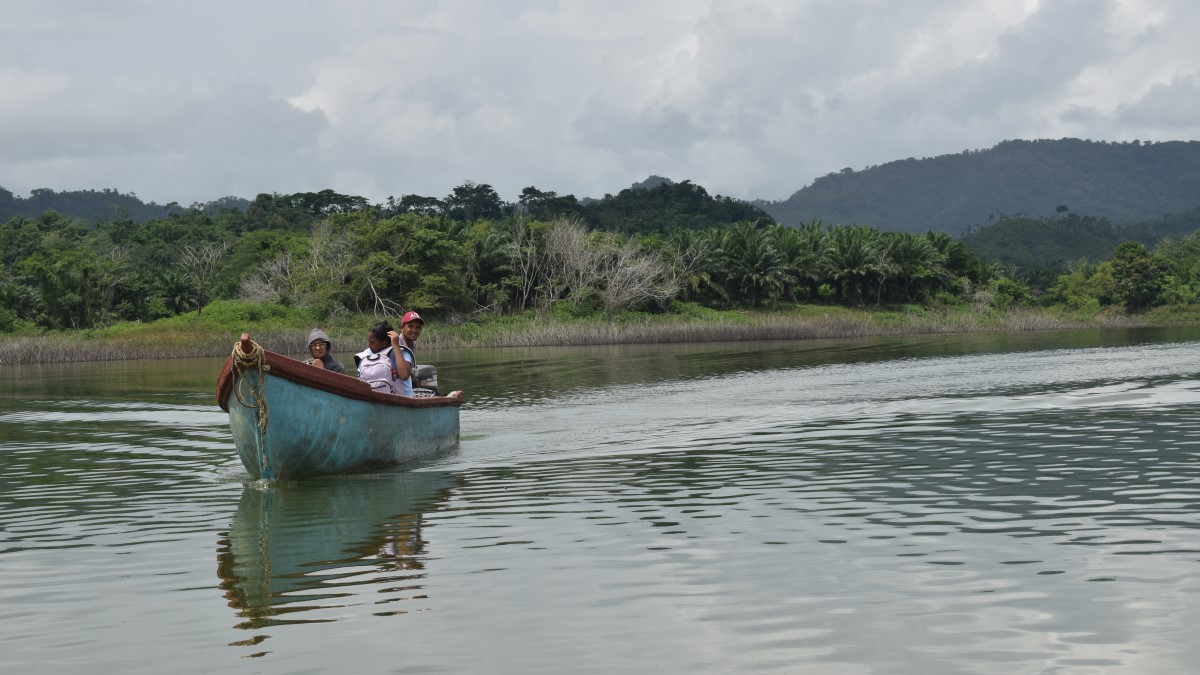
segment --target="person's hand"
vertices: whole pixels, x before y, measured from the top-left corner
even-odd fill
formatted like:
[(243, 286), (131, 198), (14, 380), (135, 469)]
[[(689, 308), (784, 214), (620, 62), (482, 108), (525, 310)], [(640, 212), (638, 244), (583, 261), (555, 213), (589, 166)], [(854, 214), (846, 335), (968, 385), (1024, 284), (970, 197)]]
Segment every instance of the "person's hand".
[(312, 366), (322, 369), (325, 369), (325, 365), (321, 359), (314, 359), (310, 362)]
[(394, 330), (392, 331), (388, 331), (387, 335), (390, 339), (393, 345), (399, 345), (400, 334)]

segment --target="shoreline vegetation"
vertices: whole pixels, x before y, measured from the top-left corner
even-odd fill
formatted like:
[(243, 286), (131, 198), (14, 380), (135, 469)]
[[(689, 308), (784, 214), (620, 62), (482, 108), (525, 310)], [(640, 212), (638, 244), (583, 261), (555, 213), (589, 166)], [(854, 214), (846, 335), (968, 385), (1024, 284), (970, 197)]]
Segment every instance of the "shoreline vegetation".
[[(1130, 315), (1110, 312), (1078, 317), (1046, 309), (1017, 308), (1002, 310), (955, 307), (934, 308), (915, 306), (887, 309), (853, 309), (836, 306), (802, 306), (781, 310), (703, 310), (684, 315), (623, 315), (616, 317), (575, 319), (533, 314), (458, 324), (431, 322), (422, 339), (422, 349), (518, 348), (634, 344), (695, 343), (855, 338), (914, 335), (1144, 327), (1200, 323), (1191, 313), (1163, 312)], [(318, 324), (329, 333), (337, 351), (357, 351), (368, 326), (379, 318), (364, 316), (315, 323), (294, 312), (272, 317), (250, 312), (209, 312), (207, 316), (188, 315), (144, 324), (127, 324), (83, 331), (0, 336), (0, 366), (21, 364), (215, 357), (228, 355), (239, 334), (245, 330), (263, 347), (282, 354), (303, 355), (308, 331)]]
[[(981, 257), (943, 231), (909, 232), (813, 221), (792, 227), (780, 224), (753, 205), (715, 196), (688, 182), (632, 188), (588, 205), (529, 186), (516, 203), (504, 203), (490, 185), (467, 182), (442, 199), (409, 195), (372, 206), (366, 198), (332, 192), (260, 195), (243, 210), (229, 205), (172, 208), (166, 217), (141, 223), (122, 217), (94, 222), (47, 211), (39, 218), (15, 216), (0, 225), (0, 364), (222, 356), (244, 330), (278, 354), (302, 355), (308, 329), (318, 325), (333, 338), (335, 350), (361, 347), (367, 326), (416, 308), (431, 322), (421, 342), (424, 349), (759, 341), (1200, 323), (1200, 229), (1177, 240), (1160, 238), (1152, 251), (1134, 240), (1120, 242), (1105, 261), (1063, 260), (1053, 268), (1025, 269)], [(1076, 223), (1065, 204), (1067, 238), (1078, 239), (1104, 222)], [(1004, 236), (1006, 251), (1026, 237)]]

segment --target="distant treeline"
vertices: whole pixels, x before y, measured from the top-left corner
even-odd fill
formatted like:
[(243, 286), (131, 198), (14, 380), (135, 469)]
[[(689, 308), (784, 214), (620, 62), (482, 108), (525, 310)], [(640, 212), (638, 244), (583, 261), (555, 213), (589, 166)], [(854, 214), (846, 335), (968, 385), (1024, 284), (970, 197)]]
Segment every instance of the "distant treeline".
[[(14, 216), (37, 217), (50, 210), (94, 223), (117, 219), (127, 219), (139, 223), (165, 217), (173, 211), (182, 210), (175, 202), (165, 205), (160, 205), (154, 202), (145, 203), (133, 193), (123, 194), (114, 189), (67, 191), (59, 192), (49, 189), (34, 189), (28, 198), (17, 197), (10, 191), (0, 186), (0, 222)], [(203, 210), (234, 209), (244, 209), (250, 204), (247, 200), (234, 197), (225, 197), (205, 204), (193, 204), (192, 208)]]
[(466, 182), (442, 198), (408, 195), (379, 204), (329, 190), (288, 195), (262, 194), (249, 202), (226, 200), (184, 208), (168, 204), (165, 216), (138, 223), (128, 212), (97, 220), (47, 211), (35, 216), (16, 215), (0, 224), (0, 332), (87, 328), (127, 321), (148, 321), (203, 309), (213, 299), (236, 299), (301, 308), (317, 320), (352, 313), (394, 314), (412, 307), (448, 320), (550, 310), (580, 316), (626, 312), (676, 312), (691, 306), (729, 308), (814, 303), (855, 305), (971, 304), (983, 310), (1040, 304), (1093, 312), (1112, 305), (1131, 311), (1162, 303), (1190, 304), (1200, 299), (1200, 239), (1193, 233), (1199, 210), (1119, 228), (1104, 218), (1075, 215), (1064, 205), (1057, 219), (1005, 217), (959, 241), (942, 232), (894, 232), (863, 225), (826, 225), (816, 221), (784, 227), (747, 203), (708, 194), (701, 186), (655, 178), (599, 200), (583, 200), (527, 187), (516, 203), (504, 203), (490, 185)]
[[(1120, 225), (1145, 222), (1200, 206), (1200, 141), (1108, 142), (1065, 138), (1003, 141), (992, 148), (918, 159), (908, 158), (856, 171), (848, 167), (821, 177), (784, 200), (746, 202), (725, 197), (710, 197), (704, 189), (686, 181), (677, 184), (657, 176), (599, 200), (527, 187), (512, 204), (482, 193), (485, 186), (465, 184), (446, 197), (403, 195), (374, 206), (387, 213), (447, 214), (458, 218), (471, 201), (484, 208), (495, 206), (498, 212), (479, 215), (490, 218), (522, 214), (542, 219), (547, 214), (571, 213), (593, 228), (624, 232), (663, 231), (677, 226), (698, 229), (747, 220), (796, 226), (814, 221), (863, 225), (890, 231), (942, 231), (957, 236), (1004, 218), (1054, 218), (1066, 208)], [(36, 217), (49, 210), (95, 222), (125, 217), (139, 223), (162, 218), (181, 205), (147, 203), (111, 189), (61, 192), (40, 188), (24, 199), (0, 187), (0, 222), (16, 215)], [(251, 203), (236, 196), (186, 208), (247, 210)], [(336, 195), (330, 189), (308, 195)]]
[(1141, 222), (1200, 206), (1200, 141), (1108, 143), (1066, 138), (1058, 140), (1007, 140), (990, 149), (919, 159), (909, 158), (855, 171), (849, 168), (823, 176), (782, 202), (754, 202), (782, 223), (794, 225), (817, 219), (835, 223), (854, 223), (901, 231), (938, 230), (960, 236), (970, 226), (982, 226), (1004, 214), (1034, 218), (1056, 215), (1063, 206), (1120, 224)]
[(1072, 213), (1064, 207), (1064, 213), (1055, 218), (1003, 217), (985, 227), (969, 230), (960, 240), (981, 257), (1024, 272), (1039, 270), (1060, 271), (1070, 264), (1082, 261), (1095, 263), (1109, 257), (1122, 241), (1134, 241), (1153, 248), (1163, 238), (1185, 237), (1200, 228), (1200, 208), (1132, 224), (1116, 225), (1110, 219)]
[[(166, 217), (139, 223), (125, 216), (94, 223), (49, 211), (37, 217), (15, 216), (0, 225), (0, 331), (84, 328), (124, 321), (147, 321), (201, 309), (214, 298), (234, 298), (306, 308), (317, 318), (357, 312), (397, 313), (403, 306), (450, 318), (554, 309), (576, 315), (634, 311), (672, 312), (680, 302), (717, 307), (755, 307), (792, 301), (854, 304), (958, 301), (965, 289), (980, 288), (992, 280), (990, 268), (945, 234), (887, 233), (861, 226), (784, 228), (734, 200), (710, 196), (693, 184), (663, 182), (586, 204), (528, 188), (517, 206), (503, 204), (490, 186), (466, 183), (442, 200), (407, 197), (372, 206), (364, 198), (329, 192), (258, 196), (246, 209), (173, 208)], [(589, 215), (608, 228), (590, 226)]]
[[(253, 202), (230, 195), (207, 203), (194, 203), (187, 209), (212, 214), (234, 211), (246, 212), (252, 228), (305, 228), (312, 218), (373, 208), (386, 217), (407, 213), (436, 216), (444, 215), (457, 220), (493, 219), (517, 215), (533, 217), (572, 216), (596, 229), (630, 232), (665, 231), (674, 228), (702, 229), (743, 221), (774, 223), (774, 218), (750, 203), (726, 197), (709, 195), (705, 189), (688, 181), (677, 183), (663, 177), (653, 176), (614, 195), (609, 194), (600, 199), (581, 198), (526, 186), (515, 203), (504, 202), (490, 185), (465, 182), (443, 198), (412, 194), (388, 198), (384, 203), (372, 204), (367, 198), (326, 190), (288, 195), (260, 194)], [(0, 186), (0, 222), (19, 215), (34, 219), (49, 211), (95, 223), (113, 220), (129, 220), (140, 224), (186, 210), (174, 201), (164, 205), (143, 202), (132, 193), (124, 194), (112, 189), (56, 192), (49, 189), (35, 189), (28, 198), (15, 197), (12, 192)]]

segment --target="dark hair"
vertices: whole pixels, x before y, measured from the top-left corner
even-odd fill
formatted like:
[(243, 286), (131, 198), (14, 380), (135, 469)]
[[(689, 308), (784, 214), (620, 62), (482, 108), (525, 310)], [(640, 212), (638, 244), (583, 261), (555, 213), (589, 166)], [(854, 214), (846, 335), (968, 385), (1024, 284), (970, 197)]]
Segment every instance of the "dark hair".
[(369, 328), (369, 332), (373, 334), (376, 339), (385, 342), (389, 340), (387, 333), (394, 330), (388, 321), (385, 320)]

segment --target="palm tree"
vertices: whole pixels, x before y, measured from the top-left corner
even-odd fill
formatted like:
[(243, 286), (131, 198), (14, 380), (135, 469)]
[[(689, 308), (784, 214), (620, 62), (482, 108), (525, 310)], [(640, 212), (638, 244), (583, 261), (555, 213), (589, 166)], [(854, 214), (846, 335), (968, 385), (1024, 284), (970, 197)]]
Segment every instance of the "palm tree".
[(876, 283), (876, 307), (881, 304), (884, 287), (888, 280), (894, 277), (900, 270), (900, 265), (894, 261), (891, 248), (894, 239), (885, 235), (880, 234), (876, 241), (874, 260), (871, 271)]
[(796, 302), (795, 288), (800, 285), (806, 285), (810, 299), (816, 299), (822, 275), (821, 261), (825, 235), (820, 221), (815, 220), (795, 228), (783, 226), (776, 226), (776, 239), (778, 247), (786, 262), (790, 279), (787, 288), (790, 298)]
[(828, 234), (822, 262), (824, 269), (834, 282), (838, 297), (844, 301), (849, 300), (852, 293), (855, 300), (862, 304), (862, 287), (875, 271), (879, 258), (877, 248), (878, 230), (855, 225), (832, 228)]
[(896, 276), (902, 284), (902, 297), (908, 301), (925, 300), (934, 288), (948, 283), (953, 277), (946, 268), (946, 256), (935, 244), (929, 233), (922, 235), (904, 232), (892, 235), (891, 256), (897, 267)]
[(715, 267), (718, 263), (716, 252), (720, 245), (720, 231), (714, 228), (706, 230), (697, 230), (685, 228), (674, 228), (668, 233), (666, 247), (676, 262), (678, 274), (682, 277), (684, 298), (688, 299), (705, 295), (716, 296), (723, 303), (727, 303), (730, 299), (729, 293), (715, 276)]
[(515, 297), (520, 291), (521, 284), (516, 283), (513, 276), (516, 271), (514, 249), (518, 245), (514, 242), (511, 223), (495, 224), (489, 221), (480, 221), (486, 223), (484, 230), (475, 232), (468, 242), (466, 249), (465, 283), (470, 290), (473, 300), (478, 307), (498, 311), (505, 305), (511, 305), (514, 300), (518, 301), (523, 299)]
[(777, 297), (785, 287), (789, 277), (787, 260), (778, 247), (774, 229), (756, 227), (752, 222), (744, 221), (722, 231), (721, 245), (718, 250), (719, 264), (724, 273), (727, 283), (735, 285), (752, 307), (757, 306), (763, 298)]
[(176, 268), (166, 268), (155, 278), (155, 290), (154, 295), (162, 299), (166, 308), (177, 315), (189, 311), (196, 296), (195, 288), (189, 275)]

